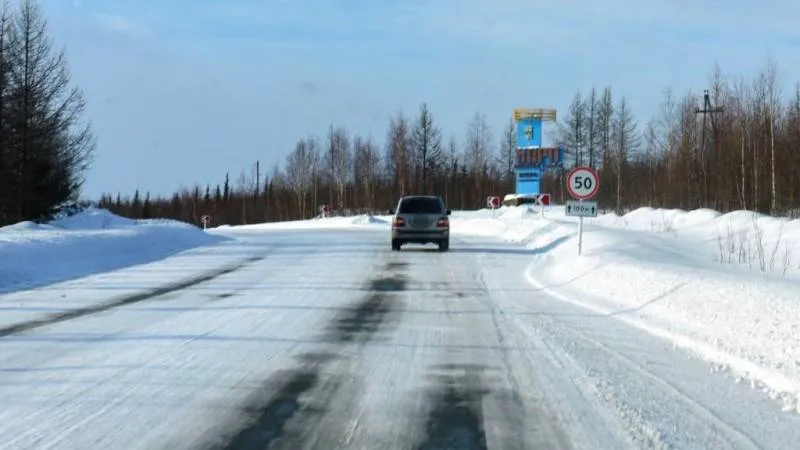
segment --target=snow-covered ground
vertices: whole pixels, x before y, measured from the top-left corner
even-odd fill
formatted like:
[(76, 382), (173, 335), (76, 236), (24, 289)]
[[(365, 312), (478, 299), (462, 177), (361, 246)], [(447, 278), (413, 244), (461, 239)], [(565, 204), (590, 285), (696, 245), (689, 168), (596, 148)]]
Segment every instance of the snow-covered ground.
[[(787, 408), (800, 411), (800, 220), (777, 219), (744, 211), (722, 214), (708, 210), (688, 211), (641, 208), (620, 217), (612, 213), (585, 220), (582, 256), (577, 255), (577, 219), (565, 216), (562, 206), (547, 207), (544, 214), (536, 207), (525, 206), (475, 211), (455, 211), (451, 218), (453, 235), (493, 237), (531, 249), (531, 264), (524, 269), (527, 280), (558, 298), (610, 314), (695, 351), (714, 362), (784, 398)], [(0, 290), (6, 292), (41, 287), (45, 293), (36, 304), (18, 301), (12, 292), (0, 300), (4, 324), (62, 310), (89, 306), (109, 297), (110, 292), (71, 294), (70, 280), (93, 275), (95, 280), (114, 279), (114, 296), (122, 296), (201, 275), (199, 267), (207, 268), (209, 261), (220, 267), (241, 262), (247, 252), (239, 254), (235, 235), (266, 230), (389, 228), (389, 216), (356, 216), (218, 228), (207, 231), (171, 220), (129, 220), (98, 209), (94, 209), (44, 225), (25, 223), (0, 228)], [(149, 283), (126, 286), (119, 282), (127, 276), (141, 281), (141, 273), (149, 273)], [(170, 271), (158, 270), (168, 255)]]
[(358, 215), (350, 217), (340, 217), (318, 218), (306, 220), (285, 221), (268, 223), (237, 226), (232, 226), (226, 225), (214, 228), (211, 231), (216, 233), (221, 232), (225, 233), (232, 232), (236, 233), (241, 232), (269, 230), (297, 230), (320, 229), (349, 229), (360, 226), (387, 226), (390, 222), (390, 217), (386, 216), (378, 216)]
[[(746, 381), (780, 399), (785, 409), (800, 412), (800, 220), (780, 219), (745, 211), (723, 214), (709, 210), (691, 211), (639, 208), (621, 217), (611, 213), (584, 221), (583, 252), (578, 256), (577, 245), (578, 219), (565, 216), (563, 206), (546, 207), (543, 213), (538, 207), (522, 206), (478, 211), (454, 211), (451, 219), (452, 235), (492, 237), (519, 244), (531, 250), (531, 263), (523, 272), (529, 282), (556, 297), (615, 317), (669, 340), (712, 362), (712, 370), (731, 369), (738, 381)], [(246, 228), (255, 230), (288, 228), (351, 227), (356, 223), (387, 227), (391, 217), (336, 218), (258, 225)]]
[[(564, 215), (563, 208), (514, 207), (494, 211), (455, 211), (451, 218), (453, 243), (449, 254), (389, 251), (389, 216), (359, 216), (200, 230), (171, 220), (129, 221), (95, 209), (46, 225), (20, 224), (0, 229), (0, 395), (0, 448), (39, 448), (62, 445), (78, 448), (162, 448), (166, 442), (203, 443), (242, 427), (240, 412), (262, 407), (287, 369), (302, 375), (325, 380), (311, 396), (314, 415), (300, 420), (323, 445), (330, 437), (368, 448), (393, 443), (395, 448), (411, 448), (398, 429), (421, 438), (426, 408), (446, 409), (447, 401), (418, 391), (442, 376), (463, 377), (460, 395), (475, 395), (468, 389), (487, 389), (483, 419), (487, 440), (512, 445), (555, 445), (571, 439), (577, 448), (793, 448), (800, 431), (800, 222), (759, 216), (746, 212), (683, 211), (642, 208), (620, 217), (610, 214), (585, 221), (582, 256), (577, 253), (577, 220)], [(726, 369), (759, 390), (735, 385), (727, 374), (714, 373)], [(315, 349), (297, 369), (298, 346)], [(347, 334), (372, 335), (353, 342)], [(335, 338), (319, 336), (331, 327)]]
[(736, 376), (768, 391), (783, 402), (785, 409), (800, 412), (800, 220), (779, 219), (742, 211), (723, 214), (708, 210), (687, 211), (640, 208), (620, 217), (612, 213), (585, 220), (582, 255), (578, 255), (577, 218), (565, 217), (563, 207), (549, 207), (542, 218), (538, 209), (518, 207), (491, 211), (461, 212), (454, 215), (453, 230), (454, 234), (492, 236), (523, 245), (533, 251), (531, 264), (526, 270), (526, 278), (534, 285), (546, 290), (553, 296), (615, 317), (663, 337), (715, 363), (714, 369), (732, 369)]
[(0, 228), (0, 292), (26, 289), (162, 259), (189, 249), (220, 242), (227, 238), (208, 234), (197, 228), (181, 222), (160, 219), (146, 220), (132, 220), (114, 215), (103, 209), (89, 209), (76, 215), (44, 224), (25, 222)]

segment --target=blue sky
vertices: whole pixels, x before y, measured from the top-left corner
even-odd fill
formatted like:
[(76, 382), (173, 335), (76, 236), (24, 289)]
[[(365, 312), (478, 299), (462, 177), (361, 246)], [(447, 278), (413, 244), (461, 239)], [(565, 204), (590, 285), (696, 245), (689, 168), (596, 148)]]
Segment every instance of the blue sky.
[(644, 123), (659, 105), (663, 88), (671, 87), (679, 93), (704, 89), (716, 62), (726, 74), (753, 76), (770, 56), (777, 61), (782, 85), (788, 92), (800, 78), (800, 29), (794, 22), (800, 15), (800, 1), (771, 0), (769, 9), (737, 0), (593, 0), (40, 0), (48, 17), (51, 35), (58, 47), (65, 46), (74, 82), (86, 92), (88, 113), (98, 139), (96, 159), (85, 186), (85, 197), (95, 198), (104, 192), (132, 193), (136, 188), (165, 196), (183, 186), (221, 182), (227, 169), (234, 180), (257, 159), (266, 169), (283, 160), (298, 138), (311, 134), (323, 136), (331, 122), (383, 142), (389, 117), (400, 110), (414, 115), (422, 101), (429, 104), (446, 137), (463, 138), (467, 124), (477, 110), (485, 114), (497, 138), (516, 107), (555, 107), (563, 116), (575, 92), (610, 84), (616, 96), (625, 95), (638, 119)]

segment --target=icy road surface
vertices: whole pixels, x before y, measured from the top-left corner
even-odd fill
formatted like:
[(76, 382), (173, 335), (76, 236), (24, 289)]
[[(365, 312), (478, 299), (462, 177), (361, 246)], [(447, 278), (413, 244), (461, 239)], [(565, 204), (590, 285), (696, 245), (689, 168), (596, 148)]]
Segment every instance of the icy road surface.
[[(58, 317), (52, 324), (40, 321), (14, 328), (6, 325), (0, 343), (0, 448), (7, 449), (435, 449), (664, 448), (703, 449), (796, 448), (800, 438), (800, 416), (784, 411), (764, 394), (710, 369), (708, 364), (612, 317), (599, 315), (544, 295), (524, 281), (531, 251), (487, 239), (453, 239), (450, 253), (411, 247), (391, 253), (387, 230), (246, 231), (239, 235), (249, 243), (238, 248), (263, 257), (216, 277), (153, 297)], [(86, 292), (96, 297), (109, 288), (107, 275), (101, 287), (87, 278)]]

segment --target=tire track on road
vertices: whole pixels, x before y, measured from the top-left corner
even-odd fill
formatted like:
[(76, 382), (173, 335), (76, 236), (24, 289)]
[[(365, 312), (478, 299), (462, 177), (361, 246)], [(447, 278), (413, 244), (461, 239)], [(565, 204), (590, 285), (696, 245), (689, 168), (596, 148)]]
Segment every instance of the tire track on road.
[(244, 268), (249, 265), (264, 259), (266, 255), (248, 257), (243, 261), (194, 277), (175, 283), (153, 289), (140, 293), (124, 296), (107, 302), (48, 315), (40, 319), (29, 320), (0, 328), (0, 338), (22, 333), (43, 327), (103, 312), (124, 306), (149, 300), (161, 296), (190, 288)]
[[(398, 321), (398, 294), (406, 289), (408, 281), (404, 274), (397, 272), (406, 266), (401, 263), (387, 263), (384, 273), (369, 280), (366, 286), (369, 293), (352, 308), (347, 309), (332, 321), (322, 341), (334, 348), (327, 351), (304, 353), (295, 358), (300, 360), (296, 368), (274, 374), (265, 381), (264, 388), (254, 394), (242, 411), (245, 418), (235, 432), (222, 438), (223, 442), (210, 448), (218, 450), (242, 450), (319, 448), (316, 444), (322, 443), (326, 445), (346, 439), (347, 428), (340, 417), (325, 417), (334, 398), (340, 398), (345, 402), (357, 400), (355, 392), (361, 384), (357, 376), (348, 374), (345, 357), (339, 351), (355, 343), (363, 345), (374, 339), (394, 321)], [(343, 386), (350, 390), (345, 393)]]
[(492, 393), (481, 378), (481, 374), (488, 367), (481, 365), (457, 364), (447, 364), (432, 367), (441, 373), (434, 375), (437, 384), (431, 390), (432, 407), (428, 414), (425, 432), (425, 440), (414, 448), (418, 450), (439, 450), (448, 449), (471, 450), (488, 450), (487, 440), (484, 428), (483, 403), (484, 397)]
[[(499, 345), (494, 355), (488, 359), (482, 357), (477, 364), (473, 354), (461, 354), (448, 351), (443, 357), (447, 362), (429, 367), (434, 384), (429, 391), (430, 405), (422, 441), (415, 446), (414, 450), (433, 450), (457, 448), (468, 450), (484, 450), (489, 448), (520, 449), (525, 448), (524, 436), (526, 411), (509, 359), (506, 337), (497, 317), (497, 307), (490, 301), (490, 293), (485, 284), (480, 271), (476, 271), (471, 262), (446, 272), (446, 280), (435, 287), (450, 293), (458, 302), (448, 302), (445, 314), (453, 321), (462, 325), (466, 333), (472, 322), (458, 311), (452, 313), (451, 308), (464, 309), (455, 305), (464, 301), (481, 307), (491, 318), (491, 322), (483, 324), (488, 332), (492, 330)], [(465, 289), (473, 290), (474, 295), (464, 296)]]
[[(454, 265), (448, 260), (442, 261), (443, 273), (435, 273), (430, 279), (443, 280), (431, 282), (431, 289), (448, 293), (458, 301), (444, 302), (449, 325), (455, 334), (446, 342), (470, 342), (477, 339), (471, 334), (476, 333), (492, 343), (492, 351), (488, 354), (453, 348), (443, 352), (439, 359), (447, 364), (430, 365), (429, 370), (434, 381), (427, 389), (429, 403), (423, 412), (427, 417), (421, 442), (415, 443), (415, 450), (460, 448), (480, 450), (491, 448), (515, 449), (534, 448), (570, 449), (574, 446), (561, 418), (551, 410), (552, 405), (541, 400), (540, 386), (534, 381), (523, 379), (530, 374), (521, 372), (516, 360), (526, 358), (527, 347), (517, 341), (517, 329), (498, 305), (493, 291), (485, 278), (480, 253), (474, 257), (461, 259), (460, 264)], [(475, 309), (481, 311), (479, 320), (475, 314)]]

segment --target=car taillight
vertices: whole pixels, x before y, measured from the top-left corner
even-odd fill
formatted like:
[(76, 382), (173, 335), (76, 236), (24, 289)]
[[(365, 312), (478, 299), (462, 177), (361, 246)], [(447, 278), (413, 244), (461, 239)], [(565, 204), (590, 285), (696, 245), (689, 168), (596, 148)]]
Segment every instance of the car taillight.
[(403, 218), (402, 217), (398, 217), (396, 218), (395, 218), (393, 223), (393, 227), (398, 228), (396, 227), (401, 227), (405, 226), (405, 222)]
[(443, 217), (437, 220), (437, 227), (444, 228), (449, 228), (449, 220), (447, 217)]

